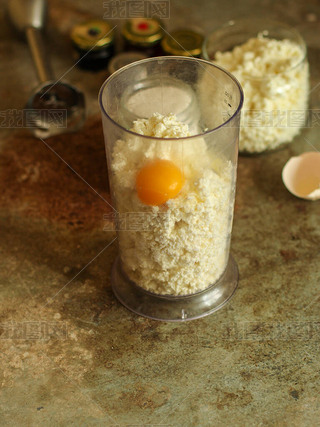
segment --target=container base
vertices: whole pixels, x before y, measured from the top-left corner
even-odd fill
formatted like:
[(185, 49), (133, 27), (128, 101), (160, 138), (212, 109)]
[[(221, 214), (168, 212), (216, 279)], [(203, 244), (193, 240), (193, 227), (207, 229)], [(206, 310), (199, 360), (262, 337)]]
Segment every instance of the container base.
[(127, 308), (137, 314), (152, 319), (171, 322), (180, 322), (200, 318), (208, 315), (218, 310), (224, 306), (232, 296), (237, 288), (239, 275), (237, 265), (233, 257), (230, 255), (226, 270), (219, 280), (213, 285), (203, 291), (191, 295), (183, 296), (169, 296), (152, 294), (130, 281), (121, 268), (121, 262), (118, 256), (112, 267), (111, 280), (113, 291), (118, 300)]

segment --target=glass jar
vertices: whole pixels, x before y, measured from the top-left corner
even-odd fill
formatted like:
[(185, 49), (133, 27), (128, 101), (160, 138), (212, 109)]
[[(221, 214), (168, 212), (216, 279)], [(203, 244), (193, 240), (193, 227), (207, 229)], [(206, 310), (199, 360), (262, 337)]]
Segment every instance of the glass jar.
[(130, 52), (122, 52), (114, 56), (110, 61), (108, 67), (108, 71), (111, 75), (113, 73), (124, 66), (142, 59), (146, 59), (148, 57), (142, 53), (133, 51)]
[(122, 28), (122, 35), (125, 43), (124, 47), (125, 51), (137, 51), (151, 57), (154, 56), (158, 56), (162, 54), (161, 50), (160, 43), (164, 35), (164, 27), (163, 23), (156, 19), (148, 18), (133, 18), (127, 20)]
[(203, 41), (204, 40), (203, 35), (198, 32), (188, 29), (177, 29), (165, 35), (166, 36), (162, 39), (161, 46), (163, 51), (165, 55), (185, 56), (190, 57), (201, 57)]
[(299, 33), (293, 28), (281, 23), (256, 19), (231, 21), (213, 32), (205, 39), (203, 50), (203, 57), (225, 68), (236, 76), (244, 89), (244, 105), (242, 114), (240, 136), (240, 152), (247, 154), (259, 153), (276, 149), (292, 141), (304, 125), (308, 106), (309, 82), (309, 70), (305, 43)]
[[(238, 283), (238, 272), (236, 264), (229, 252), (235, 191), (240, 113), (243, 100), (242, 90), (236, 79), (226, 71), (209, 62), (192, 58), (171, 56), (147, 59), (125, 66), (110, 76), (103, 85), (99, 95), (107, 157), (112, 200), (116, 212), (119, 255), (113, 266), (111, 281), (115, 295), (129, 309), (143, 316), (166, 321), (184, 321), (204, 316), (222, 307), (232, 295)], [(154, 113), (165, 115), (174, 113), (177, 120), (189, 126), (191, 135), (176, 137), (159, 137), (138, 133), (132, 123), (145, 123), (140, 118), (154, 120)], [(182, 188), (178, 194), (167, 196), (171, 190), (172, 168), (179, 174)], [(140, 197), (141, 186), (161, 199), (156, 204)], [(171, 164), (169, 172), (161, 169), (162, 164)], [(142, 170), (150, 173), (141, 183)], [(166, 190), (157, 193), (159, 185)], [(159, 129), (165, 130), (164, 120)]]
[(74, 26), (70, 36), (74, 47), (78, 54), (77, 66), (84, 69), (94, 71), (98, 71), (106, 67), (110, 59), (114, 53), (114, 39), (115, 33), (111, 26), (104, 20), (94, 19)]

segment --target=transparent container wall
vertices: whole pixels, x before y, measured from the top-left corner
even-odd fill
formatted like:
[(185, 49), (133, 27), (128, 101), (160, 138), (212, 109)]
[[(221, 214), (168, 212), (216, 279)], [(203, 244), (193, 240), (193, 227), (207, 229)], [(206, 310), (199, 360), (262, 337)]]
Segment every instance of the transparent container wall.
[[(134, 120), (151, 117), (155, 113), (167, 114), (174, 113), (178, 120), (188, 124), (192, 134), (201, 133), (207, 129), (212, 129), (221, 125), (234, 114), (240, 101), (240, 94), (235, 92), (235, 83), (225, 72), (211, 66), (205, 62), (199, 62), (191, 61), (186, 63), (185, 58), (175, 57), (163, 57), (156, 60), (139, 61), (135, 66), (125, 67), (119, 73), (108, 80), (109, 84), (104, 89), (101, 95), (101, 100), (107, 115), (123, 128), (130, 129)], [(233, 99), (229, 98), (233, 95)]]
[[(293, 66), (287, 66), (276, 73), (266, 73), (259, 78), (249, 73), (244, 73), (230, 69), (240, 81), (244, 91), (244, 103), (241, 122), (240, 141), (240, 151), (247, 154), (256, 153), (272, 150), (292, 141), (304, 125), (308, 106), (309, 82), (309, 70), (306, 52), (306, 45), (299, 33), (293, 28), (281, 23), (260, 19), (250, 20), (245, 19), (236, 21), (231, 21), (211, 33), (205, 40), (203, 51), (204, 58), (221, 64), (216, 55), (217, 52), (222, 52), (232, 51), (235, 46), (239, 46), (245, 43), (250, 39), (262, 34), (264, 38), (273, 39), (280, 41), (287, 40), (292, 42), (300, 48), (299, 57)], [(281, 57), (282, 63), (289, 62), (285, 55), (290, 55), (290, 50)]]
[[(240, 113), (243, 97), (240, 85), (230, 74), (206, 61), (176, 57), (158, 57), (133, 63), (113, 74), (102, 86), (99, 97), (101, 108), (110, 182), (113, 202), (119, 220), (117, 225), (119, 256), (112, 279), (126, 285), (126, 296), (130, 294), (132, 298), (138, 292), (144, 291), (149, 298), (158, 297), (179, 298), (188, 295), (195, 295), (215, 285), (224, 274), (228, 262), (235, 190)], [(180, 193), (159, 205), (147, 205), (139, 199), (136, 188), (136, 176), (146, 165), (155, 164), (160, 160), (168, 160), (180, 170), (183, 177), (183, 185)], [(141, 135), (130, 131), (134, 120), (151, 118), (154, 113), (167, 114), (173, 113), (179, 121), (188, 125), (191, 136), (175, 138), (160, 138)], [(132, 308), (133, 302), (124, 302), (125, 296), (118, 298), (129, 308), (146, 316), (143, 309)], [(148, 317), (161, 318), (166, 316), (148, 312)], [(151, 310), (152, 302), (148, 301), (145, 310)], [(206, 306), (205, 298), (200, 305), (204, 311)], [(225, 294), (216, 292), (220, 299)], [(120, 284), (114, 286), (119, 293)], [(193, 317), (199, 317), (198, 311)]]

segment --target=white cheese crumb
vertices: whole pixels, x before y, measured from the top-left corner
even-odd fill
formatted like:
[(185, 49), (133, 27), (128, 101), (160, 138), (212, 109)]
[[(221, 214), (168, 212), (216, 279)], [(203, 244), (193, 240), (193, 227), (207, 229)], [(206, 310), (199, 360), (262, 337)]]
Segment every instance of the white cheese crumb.
[(135, 121), (131, 130), (142, 135), (161, 138), (172, 138), (185, 137), (190, 136), (188, 125), (182, 123), (177, 121), (176, 115), (170, 114), (164, 116), (156, 112), (153, 116), (148, 119), (140, 119)]
[(244, 91), (244, 104), (242, 112), (239, 147), (241, 151), (254, 152), (259, 152), (275, 148), (284, 142), (291, 142), (299, 132), (304, 123), (308, 99), (308, 78), (309, 74), (307, 61), (303, 61), (304, 53), (298, 44), (286, 39), (280, 40), (266, 38), (260, 33), (257, 38), (252, 38), (243, 44), (235, 47), (232, 51), (216, 53), (215, 62), (229, 71), (240, 81)]
[[(156, 136), (160, 139), (149, 140), (131, 135), (127, 141), (118, 140), (113, 148), (112, 177), (117, 211), (122, 214), (127, 213), (130, 225), (130, 215), (136, 219), (140, 214), (140, 222), (138, 230), (126, 229), (119, 232), (119, 250), (124, 268), (129, 278), (145, 289), (158, 294), (179, 295), (189, 294), (206, 288), (217, 281), (223, 273), (227, 263), (232, 222), (234, 177), (234, 169), (231, 162), (222, 157), (214, 157), (207, 148), (205, 140), (200, 137), (181, 140), (164, 140), (159, 138), (184, 137), (190, 135), (187, 126), (177, 121), (174, 115), (163, 116), (158, 113), (149, 119), (137, 120), (131, 130), (146, 136)], [(184, 187), (177, 197), (160, 206), (148, 206), (142, 203), (137, 196), (135, 186), (136, 173), (151, 159), (169, 159), (182, 169), (185, 179)]]

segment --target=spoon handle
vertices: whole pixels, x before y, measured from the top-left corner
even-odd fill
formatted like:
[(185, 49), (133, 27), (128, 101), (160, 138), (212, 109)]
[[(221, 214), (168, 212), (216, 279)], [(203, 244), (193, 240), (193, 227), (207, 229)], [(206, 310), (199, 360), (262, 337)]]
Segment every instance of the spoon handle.
[(48, 81), (53, 80), (53, 76), (51, 68), (48, 60), (46, 54), (45, 48), (42, 37), (41, 30), (30, 26), (31, 27), (27, 27), (25, 31), (29, 46), (32, 56), (37, 72), (40, 82), (43, 83)]

